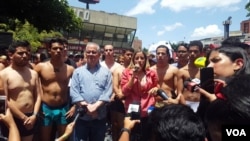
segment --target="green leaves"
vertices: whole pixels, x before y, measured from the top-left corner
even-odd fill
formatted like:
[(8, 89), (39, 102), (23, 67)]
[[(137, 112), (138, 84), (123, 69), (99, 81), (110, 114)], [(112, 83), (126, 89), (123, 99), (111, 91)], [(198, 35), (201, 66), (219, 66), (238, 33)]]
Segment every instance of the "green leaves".
[(68, 31), (79, 29), (81, 25), (81, 21), (80, 18), (77, 18), (73, 11), (69, 6), (67, 0), (27, 0), (23, 1), (17, 0), (3, 0), (5, 1), (1, 1), (0, 10), (0, 23), (10, 24), (9, 23), (9, 19), (17, 19), (23, 23), (27, 21), (33, 25), (40, 31), (44, 30), (48, 31), (52, 30), (61, 31), (63, 30)]

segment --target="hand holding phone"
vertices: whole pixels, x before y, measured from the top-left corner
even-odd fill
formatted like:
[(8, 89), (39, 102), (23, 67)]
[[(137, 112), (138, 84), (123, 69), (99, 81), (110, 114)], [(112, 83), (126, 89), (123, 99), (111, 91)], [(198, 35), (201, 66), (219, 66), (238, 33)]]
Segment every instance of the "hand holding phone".
[(135, 103), (131, 103), (133, 104), (129, 104), (129, 107), (127, 112), (128, 114), (131, 118), (131, 120), (135, 120), (140, 119), (140, 105)]
[(1, 95), (0, 98), (0, 113), (5, 113), (6, 109), (6, 96)]

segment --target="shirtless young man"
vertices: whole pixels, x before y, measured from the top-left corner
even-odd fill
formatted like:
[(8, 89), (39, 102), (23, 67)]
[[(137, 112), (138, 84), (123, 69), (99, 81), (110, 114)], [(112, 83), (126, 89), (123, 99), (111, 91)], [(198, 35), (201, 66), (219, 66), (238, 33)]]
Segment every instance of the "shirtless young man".
[(32, 141), (35, 130), (38, 112), (39, 112), (41, 101), (40, 94), (41, 96), (41, 87), (38, 75), (35, 71), (30, 69), (27, 64), (29, 63), (30, 50), (30, 46), (29, 42), (25, 41), (16, 41), (11, 44), (9, 48), (9, 52), (11, 53), (11, 57), (12, 63), (6, 68), (0, 72), (0, 75), (4, 90), (4, 92), (7, 97), (7, 103), (9, 108), (14, 116), (14, 119), (16, 123), (21, 136), (22, 141)]
[(124, 96), (122, 92), (121, 85), (120, 85), (122, 73), (125, 68), (129, 67), (134, 51), (134, 49), (132, 48), (123, 49), (124, 65), (119, 67), (114, 70), (113, 75), (113, 91), (115, 95), (114, 101), (112, 103), (111, 109), (112, 109), (111, 113), (112, 127), (112, 138), (114, 141), (118, 140), (119, 136), (120, 136), (120, 132), (123, 126), (123, 122), (125, 114), (124, 101)]
[[(160, 88), (165, 91), (170, 100), (171, 99), (176, 97), (175, 91), (177, 87), (177, 78), (178, 68), (169, 64), (170, 54), (168, 47), (167, 47), (163, 45), (159, 45), (156, 50), (156, 54), (157, 64), (151, 67), (151, 69), (156, 71), (157, 73), (158, 78), (159, 82), (158, 81), (159, 88)], [(158, 89), (156, 88), (157, 89), (153, 89), (151, 93), (156, 93)], [(156, 106), (162, 106), (160, 105), (162, 104), (158, 105)], [(158, 104), (160, 103), (162, 102), (158, 102)], [(157, 98), (158, 100), (160, 99), (158, 98)], [(161, 98), (160, 101), (162, 100)]]
[[(100, 64), (111, 71), (112, 75), (113, 75), (114, 70), (119, 67), (121, 67), (121, 65), (119, 63), (115, 62), (114, 54), (114, 50), (113, 45), (105, 45), (104, 48), (104, 54), (103, 54), (105, 58)], [(110, 121), (113, 127), (113, 123), (111, 119), (109, 118), (112, 118), (113, 104), (115, 95), (113, 94), (112, 93), (111, 102), (108, 106), (107, 110), (110, 111), (107, 113), (111, 115), (109, 116), (108, 114), (108, 122)], [(112, 136), (114, 136), (113, 133)]]
[(58, 136), (61, 136), (63, 134), (68, 123), (67, 118), (74, 116), (69, 110), (69, 101), (68, 86), (70, 78), (75, 68), (64, 63), (65, 57), (63, 40), (59, 38), (53, 38), (49, 43), (49, 52), (52, 58), (48, 61), (37, 64), (34, 69), (37, 71), (40, 77), (43, 92), (41, 98), (42, 99), (41, 110), (43, 112), (44, 116), (41, 127), (41, 131), (40, 136), (41, 141), (49, 141), (51, 136), (56, 136), (51, 134), (52, 128), (52, 124), (55, 123), (57, 127)]
[(188, 105), (196, 112), (199, 105), (200, 98), (200, 94), (196, 92), (192, 92), (185, 88), (184, 87), (184, 82), (187, 80), (192, 80), (196, 79), (200, 80), (200, 70), (199, 68), (195, 66), (194, 61), (199, 57), (202, 55), (202, 50), (203, 46), (201, 42), (199, 41), (191, 41), (188, 48), (189, 56), (189, 63), (180, 69), (179, 68), (178, 77), (177, 87), (178, 95), (182, 95), (184, 99), (181, 100), (181, 103), (184, 104)]

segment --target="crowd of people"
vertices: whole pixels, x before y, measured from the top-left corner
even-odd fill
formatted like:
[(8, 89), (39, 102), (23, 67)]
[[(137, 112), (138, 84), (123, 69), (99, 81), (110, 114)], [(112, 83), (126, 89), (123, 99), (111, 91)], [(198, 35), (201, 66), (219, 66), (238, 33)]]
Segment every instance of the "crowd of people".
[[(249, 124), (250, 95), (249, 86), (250, 77), (249, 46), (236, 40), (229, 38), (222, 42), (221, 46), (216, 48), (210, 47), (205, 49), (202, 43), (196, 40), (186, 44), (179, 44), (176, 52), (178, 59), (173, 64), (171, 56), (171, 49), (164, 45), (158, 45), (154, 58), (144, 51), (135, 51), (131, 48), (124, 48), (122, 53), (118, 58), (114, 57), (114, 47), (106, 44), (102, 49), (98, 44), (91, 42), (87, 43), (86, 48), (82, 54), (69, 55), (67, 39), (59, 38), (51, 38), (46, 54), (38, 53), (31, 55), (29, 41), (14, 41), (9, 47), (8, 52), (9, 56), (1, 57), (0, 84), (0, 95), (6, 95), (6, 112), (0, 114), (1, 128), (4, 135), (8, 134), (8, 141), (39, 141), (65, 141), (104, 141), (106, 133), (111, 134), (113, 141), (215, 141), (222, 141), (222, 126), (233, 124)], [(194, 62), (201, 57), (205, 57), (204, 68), (213, 68), (212, 84), (215, 90), (209, 91), (201, 85), (201, 68)], [(187, 86), (187, 82), (195, 85), (192, 90)], [(163, 92), (164, 97), (159, 91)]]

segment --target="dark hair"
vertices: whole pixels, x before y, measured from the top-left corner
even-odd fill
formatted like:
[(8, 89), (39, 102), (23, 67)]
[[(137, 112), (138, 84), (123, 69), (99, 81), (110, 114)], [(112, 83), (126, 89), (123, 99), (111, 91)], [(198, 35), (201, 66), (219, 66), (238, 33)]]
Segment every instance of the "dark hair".
[(68, 45), (68, 40), (64, 38), (61, 38), (63, 42), (63, 44)]
[(44, 62), (45, 61), (49, 59), (47, 58), (50, 58), (48, 53), (45, 51), (43, 52), (41, 52), (40, 55), (40, 62)]
[(25, 47), (29, 49), (30, 51), (30, 43), (26, 40), (19, 40), (12, 42), (9, 47), (8, 50), (10, 53), (15, 53), (16, 52), (16, 48), (19, 47)]
[(157, 52), (157, 50), (160, 48), (165, 48), (166, 49), (166, 53), (169, 58), (170, 56), (169, 48), (167, 46), (163, 45), (159, 45), (156, 49), (156, 54)]
[(243, 47), (241, 48), (245, 49), (249, 47), (249, 45), (241, 42), (239, 38), (235, 37), (229, 37), (223, 41), (222, 40), (222, 44), (221, 42), (222, 46), (234, 46)]
[(200, 52), (202, 52), (203, 48), (203, 46), (202, 42), (198, 40), (193, 40), (195, 41), (190, 41), (188, 48), (188, 50), (189, 50), (191, 46), (198, 46)]
[(177, 104), (173, 104), (171, 105), (167, 105), (160, 108), (157, 108), (152, 111), (149, 116), (149, 126), (151, 127), (152, 139), (153, 137), (155, 141), (204, 141), (204, 140), (206, 136), (205, 127), (202, 121), (198, 115), (189, 107), (185, 105)]
[(250, 74), (245, 74), (247, 75), (242, 74), (244, 75), (239, 75), (231, 79), (227, 84), (227, 86), (222, 89), (222, 92), (225, 96), (227, 102), (231, 110), (235, 112), (236, 113), (231, 112), (234, 114), (237, 114), (238, 118), (236, 119), (230, 118), (233, 119), (235, 122), (235, 120), (239, 120), (236, 122), (250, 123), (250, 86), (249, 88), (250, 80)]
[[(209, 104), (205, 115), (205, 120), (208, 126), (213, 128), (213, 132), (221, 133), (221, 127), (224, 125), (242, 125), (240, 124), (249, 125), (250, 123), (250, 86), (249, 88), (250, 80), (250, 75), (248, 74), (246, 75), (239, 75), (233, 78), (228, 82), (227, 86), (222, 89), (221, 91), (225, 98), (226, 99), (221, 99), (217, 98), (217, 99)], [(216, 138), (216, 140), (220, 140), (220, 139), (222, 135), (220, 134), (214, 134), (209, 130), (212, 138)]]
[(58, 43), (64, 46), (65, 40), (62, 38), (52, 38), (49, 42), (49, 48), (50, 50), (53, 43)]
[(134, 49), (132, 48), (125, 48), (122, 50), (122, 54), (124, 54), (128, 51), (132, 52), (133, 53), (134, 53)]
[(190, 46), (186, 43), (180, 43), (179, 45), (178, 43), (177, 51), (179, 47), (182, 46), (186, 48), (188, 51), (188, 46)]
[[(219, 51), (217, 52), (225, 54), (233, 63), (236, 59), (242, 58), (243, 60), (243, 67), (237, 71), (236, 70), (235, 75), (244, 74), (250, 74), (250, 65), (249, 58), (247, 53), (243, 48), (235, 46), (223, 46), (216, 48), (210, 51)], [(210, 56), (211, 52), (208, 54), (208, 58)]]
[(239, 38), (235, 37), (230, 37), (226, 39), (221, 43), (223, 47), (224, 46), (234, 47), (235, 46), (240, 47), (247, 51), (248, 54), (250, 54), (250, 46), (248, 44), (244, 43), (241, 42)]

